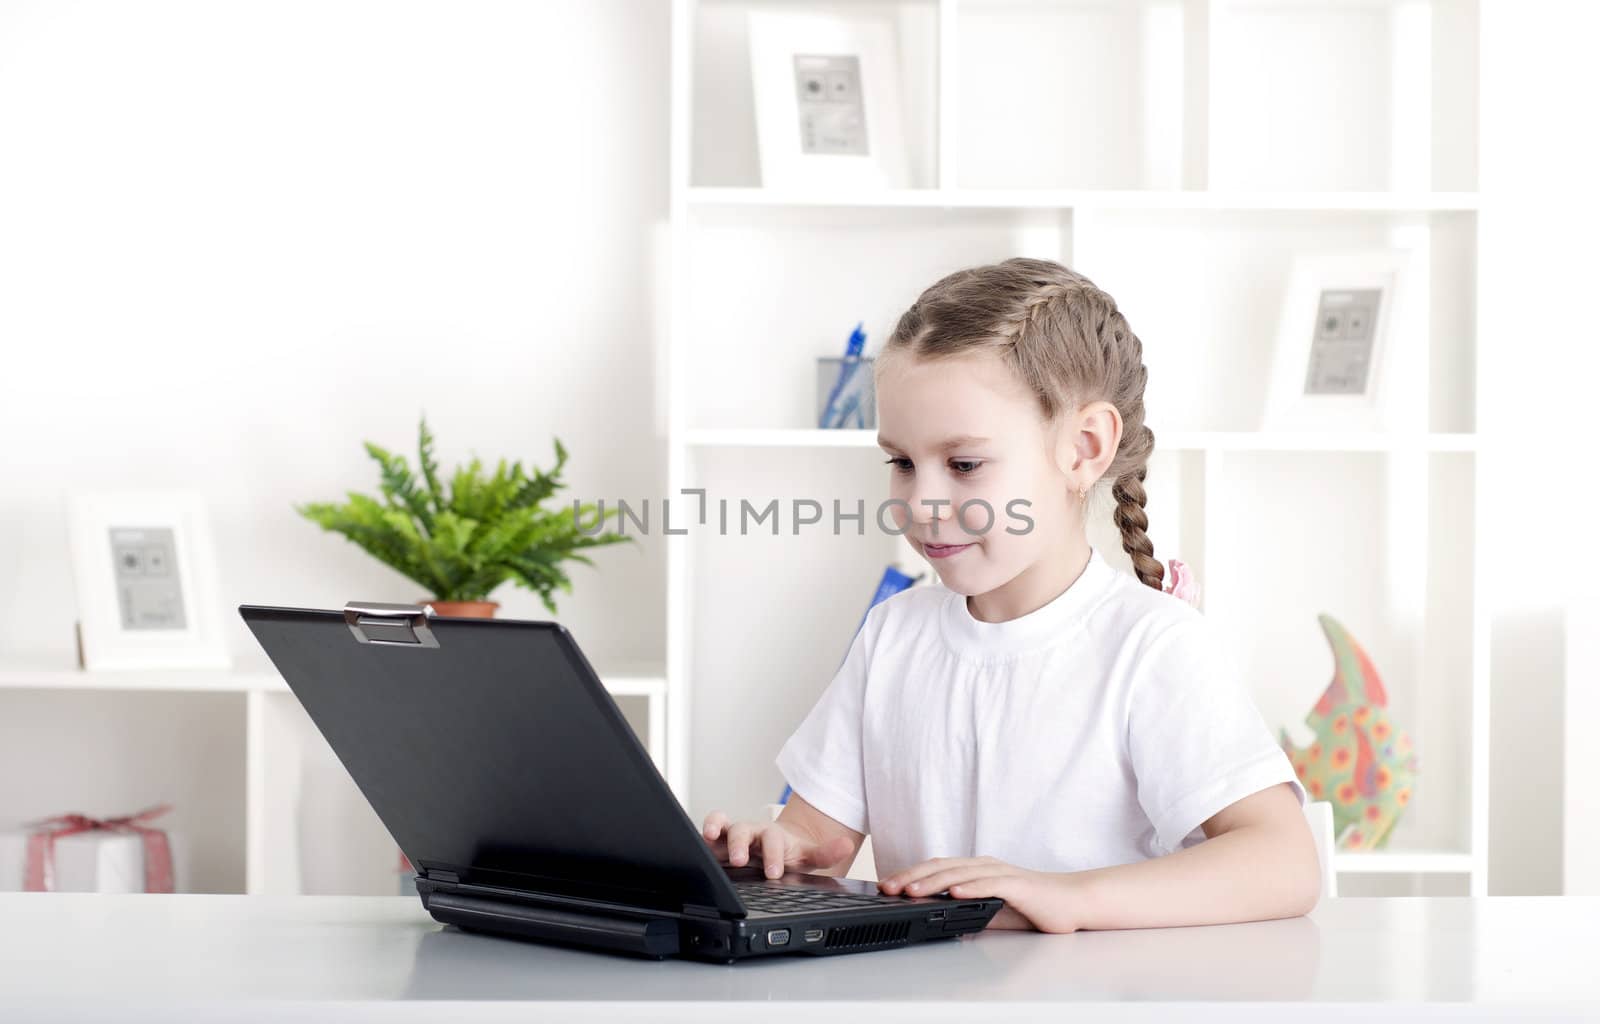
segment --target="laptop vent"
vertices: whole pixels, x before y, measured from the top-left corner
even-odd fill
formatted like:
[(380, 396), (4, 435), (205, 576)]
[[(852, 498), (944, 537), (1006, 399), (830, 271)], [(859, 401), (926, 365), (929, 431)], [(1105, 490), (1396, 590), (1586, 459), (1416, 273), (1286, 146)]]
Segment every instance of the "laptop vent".
[(831, 927), (825, 941), (825, 948), (832, 949), (853, 948), (857, 949), (902, 944), (907, 941), (911, 924), (908, 919), (895, 922), (890, 922)]

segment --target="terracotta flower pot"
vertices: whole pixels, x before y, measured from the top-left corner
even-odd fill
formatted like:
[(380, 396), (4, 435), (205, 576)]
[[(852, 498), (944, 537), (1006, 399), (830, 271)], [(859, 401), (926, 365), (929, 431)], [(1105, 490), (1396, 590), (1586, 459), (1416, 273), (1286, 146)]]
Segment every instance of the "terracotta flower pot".
[(491, 601), (439, 601), (424, 599), (417, 603), (431, 605), (437, 615), (447, 617), (493, 618), (500, 603)]

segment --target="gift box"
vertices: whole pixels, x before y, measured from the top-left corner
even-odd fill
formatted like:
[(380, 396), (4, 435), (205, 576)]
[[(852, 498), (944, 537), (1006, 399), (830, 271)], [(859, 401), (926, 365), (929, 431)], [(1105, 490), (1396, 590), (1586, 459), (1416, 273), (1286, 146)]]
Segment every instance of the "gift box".
[(110, 893), (175, 892), (174, 840), (165, 831), (145, 823), (171, 809), (165, 804), (132, 815), (98, 820), (77, 813), (26, 823), (23, 830), (0, 833), (0, 891), (41, 891)]

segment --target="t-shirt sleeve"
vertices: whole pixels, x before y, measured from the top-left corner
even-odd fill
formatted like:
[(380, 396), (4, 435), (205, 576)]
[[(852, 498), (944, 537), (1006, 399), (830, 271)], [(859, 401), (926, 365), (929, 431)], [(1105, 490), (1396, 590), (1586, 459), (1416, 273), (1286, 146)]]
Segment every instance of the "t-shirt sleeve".
[(881, 605), (873, 607), (855, 636), (839, 669), (809, 713), (781, 748), (774, 762), (792, 789), (820, 811), (844, 825), (864, 834), (869, 832), (866, 801), (862, 738), (864, 695), (871, 644), (878, 622)]
[(1238, 800), (1281, 782), (1291, 783), (1302, 806), (1307, 798), (1287, 756), (1277, 743), (1245, 687), (1216, 627), (1205, 616), (1195, 613), (1154, 640), (1136, 676), (1129, 704), (1128, 744), (1140, 803), (1154, 828), (1158, 843), (1169, 852), (1179, 849), (1204, 821)]

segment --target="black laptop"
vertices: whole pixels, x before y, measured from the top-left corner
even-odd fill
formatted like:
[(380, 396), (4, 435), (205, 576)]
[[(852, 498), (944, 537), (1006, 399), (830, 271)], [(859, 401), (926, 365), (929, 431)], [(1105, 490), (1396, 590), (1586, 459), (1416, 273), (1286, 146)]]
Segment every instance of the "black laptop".
[(465, 929), (658, 958), (674, 956), (723, 962), (781, 954), (831, 955), (876, 950), (982, 930), (1003, 905), (1002, 899), (886, 896), (871, 882), (794, 872), (768, 880), (757, 863), (737, 868), (720, 865), (568, 631), (555, 622), (437, 617), (430, 606), (353, 602), (340, 611), (241, 605), (239, 613), (414, 867), (419, 898), (435, 920)]

